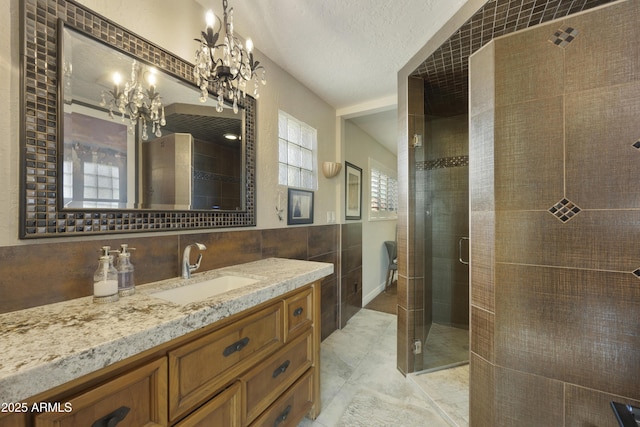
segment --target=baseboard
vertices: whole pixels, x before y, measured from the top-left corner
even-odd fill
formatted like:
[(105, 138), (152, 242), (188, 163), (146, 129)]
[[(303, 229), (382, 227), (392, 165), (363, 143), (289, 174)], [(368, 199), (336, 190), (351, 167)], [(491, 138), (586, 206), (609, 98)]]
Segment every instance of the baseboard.
[(363, 296), (362, 307), (365, 307), (370, 302), (377, 296), (384, 291), (386, 283), (382, 283), (377, 287), (375, 288), (366, 295)]

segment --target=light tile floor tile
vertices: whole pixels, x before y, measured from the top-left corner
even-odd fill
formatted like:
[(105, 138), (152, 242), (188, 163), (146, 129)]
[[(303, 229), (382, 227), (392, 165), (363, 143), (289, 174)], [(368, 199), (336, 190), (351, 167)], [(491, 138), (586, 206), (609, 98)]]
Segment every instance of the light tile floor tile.
[[(400, 412), (404, 406), (407, 410), (418, 411), (424, 415), (424, 424), (415, 427), (429, 426), (433, 427), (457, 425), (452, 422), (455, 417), (442, 416), (443, 410), (441, 406), (436, 406), (435, 400), (428, 397), (425, 392), (411, 376), (405, 377), (396, 369), (396, 348), (397, 316), (380, 312), (363, 309), (350, 319), (346, 327), (333, 333), (321, 343), (321, 388), (322, 410), (317, 420), (313, 421), (306, 419), (300, 423), (298, 427), (333, 427), (339, 424), (355, 396), (366, 394), (390, 404)], [(372, 425), (368, 427), (379, 427)]]
[(454, 426), (465, 427), (469, 425), (469, 364), (465, 365), (429, 373), (408, 375), (408, 378), (415, 382), (425, 393), (427, 397)]

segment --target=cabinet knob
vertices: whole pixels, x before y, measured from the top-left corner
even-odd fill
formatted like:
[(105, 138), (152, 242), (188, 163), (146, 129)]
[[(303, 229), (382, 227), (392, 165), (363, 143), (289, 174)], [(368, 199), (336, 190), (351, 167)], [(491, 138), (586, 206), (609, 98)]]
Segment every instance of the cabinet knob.
[(131, 409), (125, 406), (122, 406), (111, 413), (97, 420), (93, 423), (91, 427), (114, 427), (121, 421), (126, 417), (130, 410)]
[(275, 370), (274, 371), (272, 375), (273, 378), (275, 378), (286, 371), (290, 364), (290, 362), (291, 361), (287, 360)]
[(298, 317), (298, 316), (302, 315), (303, 311), (303, 309), (304, 308), (300, 307), (295, 310), (294, 309), (293, 315), (294, 317)]

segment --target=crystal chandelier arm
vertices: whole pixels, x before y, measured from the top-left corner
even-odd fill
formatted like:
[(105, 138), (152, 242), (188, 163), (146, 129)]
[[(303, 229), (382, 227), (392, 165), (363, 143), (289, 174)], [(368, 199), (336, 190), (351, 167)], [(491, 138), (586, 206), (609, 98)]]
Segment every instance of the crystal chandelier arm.
[(207, 27), (206, 32), (201, 30), (201, 34), (202, 40), (193, 39), (197, 41), (202, 41), (201, 40), (207, 44), (207, 46), (211, 48), (214, 47), (219, 37), (219, 35), (222, 24), (219, 18), (217, 17), (219, 25), (219, 30), (215, 32), (212, 27)]

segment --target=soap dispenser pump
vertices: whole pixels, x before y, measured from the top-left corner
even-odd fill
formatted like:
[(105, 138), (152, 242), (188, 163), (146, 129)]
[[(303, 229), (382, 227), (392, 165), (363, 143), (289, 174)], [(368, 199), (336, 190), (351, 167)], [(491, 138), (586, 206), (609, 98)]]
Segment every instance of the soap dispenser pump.
[(134, 271), (134, 267), (130, 259), (131, 251), (136, 249), (134, 248), (129, 248), (127, 244), (121, 244), (121, 248), (118, 254), (118, 260), (116, 268), (118, 279), (118, 293), (120, 297), (132, 295), (135, 293)]
[(113, 257), (110, 253), (111, 251), (109, 246), (103, 246), (101, 249), (101, 255), (99, 259), (98, 267), (94, 274), (94, 281), (93, 288), (94, 294), (93, 301), (96, 303), (106, 303), (118, 301), (118, 274), (112, 262)]

